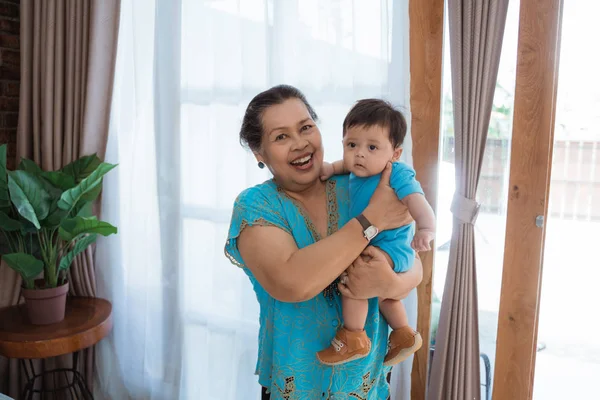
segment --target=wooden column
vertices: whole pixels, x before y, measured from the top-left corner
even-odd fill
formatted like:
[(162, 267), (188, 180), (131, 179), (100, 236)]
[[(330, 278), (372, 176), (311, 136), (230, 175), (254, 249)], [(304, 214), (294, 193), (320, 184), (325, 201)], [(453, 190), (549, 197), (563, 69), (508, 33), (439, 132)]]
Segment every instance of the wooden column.
[(494, 400), (532, 399), (536, 355), (537, 335), (545, 230), (539, 219), (547, 217), (553, 141), (558, 69), (562, 0), (521, 0), (513, 129), (505, 249), (498, 328), (493, 397)]
[[(410, 0), (409, 5), (410, 31), (410, 104), (412, 117), (411, 122), (411, 132), (413, 144), (413, 161), (418, 179), (422, 185), (427, 199), (436, 211), (441, 102), (444, 17), (444, 0)], [(412, 377), (411, 400), (425, 400), (428, 374), (429, 348), (431, 316), (432, 284), (434, 257), (434, 251), (421, 254), (423, 266), (423, 280), (418, 289), (418, 320), (417, 329), (422, 335), (424, 344), (414, 357)]]

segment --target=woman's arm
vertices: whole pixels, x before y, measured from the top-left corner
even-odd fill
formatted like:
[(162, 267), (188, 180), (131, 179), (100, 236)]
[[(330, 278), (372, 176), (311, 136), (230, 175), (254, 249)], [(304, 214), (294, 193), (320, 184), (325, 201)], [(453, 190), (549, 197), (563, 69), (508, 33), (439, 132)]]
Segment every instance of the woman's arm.
[[(368, 244), (363, 234), (363, 228), (356, 219), (352, 219), (337, 232), (322, 240), (299, 250), (293, 237), (279, 228), (270, 226), (257, 226), (247, 227), (241, 232), (237, 241), (238, 249), (246, 267), (250, 269), (258, 281), (269, 294), (280, 301), (297, 302), (308, 300), (316, 295), (332, 282), (358, 257)], [(398, 227), (410, 222), (410, 218), (406, 207), (402, 206), (396, 195), (389, 185), (390, 166), (388, 166), (372, 199), (364, 214), (371, 223), (382, 230)]]
[(281, 301), (290, 302), (296, 302), (305, 301), (313, 297), (321, 291), (331, 282), (335, 280), (360, 253), (368, 243), (362, 233), (362, 226), (354, 218), (335, 234), (302, 249), (298, 249), (295, 240), (291, 235), (276, 227), (266, 226), (255, 226), (244, 228), (238, 239), (238, 248), (246, 266), (250, 269), (257, 280), (271, 296)]

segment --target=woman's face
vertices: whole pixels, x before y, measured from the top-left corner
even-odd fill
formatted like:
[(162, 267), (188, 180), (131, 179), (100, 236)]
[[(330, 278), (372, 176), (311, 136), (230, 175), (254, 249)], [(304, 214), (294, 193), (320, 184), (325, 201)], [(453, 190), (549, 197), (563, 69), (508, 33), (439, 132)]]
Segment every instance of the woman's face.
[(323, 161), (323, 151), (320, 131), (311, 117), (304, 103), (298, 99), (289, 99), (283, 103), (269, 107), (262, 115), (263, 134), (261, 150), (256, 154), (257, 159), (264, 162), (268, 167), (278, 183), (287, 190), (299, 191), (318, 182)]

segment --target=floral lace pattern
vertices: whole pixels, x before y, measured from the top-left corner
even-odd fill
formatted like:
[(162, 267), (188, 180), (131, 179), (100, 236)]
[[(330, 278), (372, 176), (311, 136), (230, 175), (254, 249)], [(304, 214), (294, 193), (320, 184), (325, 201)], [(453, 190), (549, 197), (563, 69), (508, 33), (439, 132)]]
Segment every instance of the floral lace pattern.
[[(244, 263), (237, 248), (237, 240), (243, 228), (256, 225), (277, 227), (292, 235), (300, 249), (321, 239), (314, 226), (301, 207), (279, 190), (272, 180), (243, 191), (236, 201), (225, 249), (226, 256), (234, 264), (242, 268), (252, 284), (260, 305), (259, 349), (256, 370), (260, 385), (267, 388), (273, 400), (314, 399), (347, 400), (352, 393), (371, 399), (386, 399), (389, 394), (389, 387), (385, 377), (389, 369), (382, 366), (387, 346), (388, 326), (379, 314), (377, 298), (370, 301), (366, 329), (373, 346), (370, 355), (354, 362), (332, 368), (321, 364), (316, 357), (316, 352), (328, 346), (341, 322), (341, 300), (337, 288), (337, 282), (333, 282), (323, 293), (307, 301), (298, 303), (285, 303), (274, 299), (265, 291)], [(329, 180), (326, 185), (328, 220), (327, 235), (333, 234), (349, 220), (348, 176), (338, 176)], [(366, 381), (370, 384), (365, 392)]]

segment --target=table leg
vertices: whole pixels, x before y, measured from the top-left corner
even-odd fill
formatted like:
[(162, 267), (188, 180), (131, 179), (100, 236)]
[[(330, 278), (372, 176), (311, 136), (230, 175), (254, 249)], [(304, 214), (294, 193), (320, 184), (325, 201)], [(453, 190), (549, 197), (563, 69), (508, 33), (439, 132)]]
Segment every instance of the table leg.
[[(36, 393), (39, 397), (35, 398), (45, 399), (47, 394), (52, 399), (59, 398), (56, 396), (62, 392), (74, 400), (93, 400), (93, 396), (86, 383), (84, 377), (77, 371), (79, 354), (74, 352), (73, 359), (73, 367), (69, 369), (65, 368), (59, 368), (42, 372), (36, 375), (33, 360), (29, 359), (20, 359), (20, 363), (25, 375), (26, 381), (21, 397), (24, 400), (33, 400)], [(44, 389), (44, 380), (52, 379), (53, 389)], [(66, 386), (60, 386), (59, 383), (61, 373), (64, 378)], [(41, 380), (41, 389), (35, 389), (35, 385), (38, 378)]]
[[(22, 394), (21, 398), (25, 400), (31, 399), (33, 395), (33, 385), (35, 382), (35, 372), (33, 362), (33, 360), (29, 359), (20, 359), (20, 363), (22, 368), (25, 373), (26, 381)], [(26, 397), (26, 395), (28, 392), (30, 396)]]

